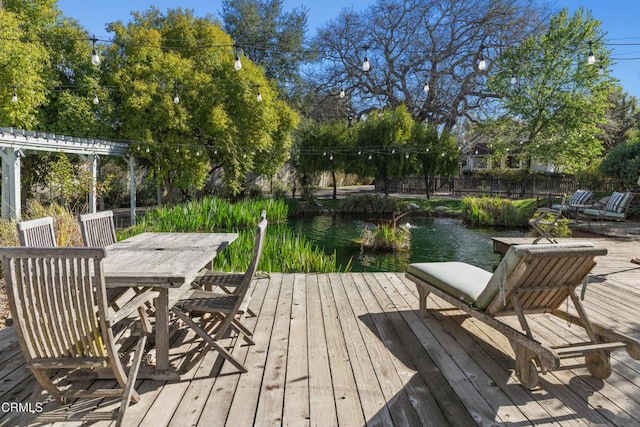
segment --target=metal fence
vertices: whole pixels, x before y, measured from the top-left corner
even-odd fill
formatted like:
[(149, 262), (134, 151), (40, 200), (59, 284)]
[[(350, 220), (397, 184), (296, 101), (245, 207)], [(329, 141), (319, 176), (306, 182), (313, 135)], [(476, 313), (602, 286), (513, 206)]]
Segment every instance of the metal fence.
[[(561, 177), (533, 174), (528, 177), (526, 184), (521, 180), (508, 179), (504, 178), (468, 175), (449, 177), (429, 177), (426, 182), (423, 177), (409, 177), (401, 179), (393, 179), (388, 181), (388, 193), (409, 193), (426, 194), (427, 181), (432, 194), (459, 195), (499, 196), (511, 198), (526, 197), (544, 197), (565, 194), (569, 195), (579, 189), (589, 189), (600, 192), (610, 192), (622, 190), (622, 185), (615, 179), (599, 179), (597, 183), (580, 181), (572, 177)], [(384, 182), (380, 179), (376, 179), (375, 186), (378, 191), (384, 191)]]

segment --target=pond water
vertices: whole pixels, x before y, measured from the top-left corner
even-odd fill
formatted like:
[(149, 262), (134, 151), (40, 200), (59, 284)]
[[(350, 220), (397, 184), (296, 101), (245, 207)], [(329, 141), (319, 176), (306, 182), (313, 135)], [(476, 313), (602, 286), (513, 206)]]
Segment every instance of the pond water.
[(492, 271), (499, 261), (499, 255), (493, 253), (491, 237), (503, 236), (518, 237), (527, 236), (528, 230), (516, 230), (466, 227), (461, 220), (450, 218), (436, 218), (419, 216), (403, 219), (402, 223), (407, 224), (411, 233), (411, 247), (409, 251), (395, 254), (375, 253), (362, 249), (357, 241), (364, 227), (373, 227), (370, 223), (351, 217), (327, 215), (305, 218), (297, 218), (290, 220), (289, 225), (293, 230), (300, 233), (331, 255), (335, 251), (338, 265), (346, 266), (351, 258), (351, 271), (357, 272), (372, 271), (405, 271), (408, 263), (435, 261), (461, 261)]

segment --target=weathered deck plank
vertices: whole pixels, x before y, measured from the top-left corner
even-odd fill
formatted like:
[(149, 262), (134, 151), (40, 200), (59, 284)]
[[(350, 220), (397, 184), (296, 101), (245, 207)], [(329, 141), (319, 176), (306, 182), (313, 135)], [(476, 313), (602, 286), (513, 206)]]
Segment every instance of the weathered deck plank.
[[(604, 381), (593, 379), (584, 367), (570, 367), (541, 376), (540, 387), (530, 391), (520, 386), (513, 372), (513, 352), (507, 339), (476, 319), (470, 318), (437, 298), (428, 299), (432, 310), (424, 321), (417, 311), (417, 291), (402, 273), (274, 274), (257, 280), (252, 284), (250, 308), (258, 315), (242, 322), (254, 333), (254, 347), (237, 340), (232, 351), (250, 370), (242, 375), (214, 352), (207, 352), (178, 382), (138, 381), (142, 400), (128, 409), (127, 425), (179, 426), (328, 425), (509, 425), (640, 425), (640, 363), (619, 349), (612, 354), (613, 375)], [(583, 303), (591, 319), (640, 339), (640, 323), (636, 308), (640, 302), (640, 267), (628, 262), (638, 252), (638, 240), (600, 239), (596, 242), (609, 248), (609, 255), (599, 258)], [(26, 402), (33, 384), (10, 328), (0, 331), (0, 402)], [(582, 331), (548, 315), (539, 315), (530, 323), (533, 333), (543, 341), (574, 341)], [(192, 355), (197, 343), (187, 329), (175, 334), (170, 357), (177, 366), (189, 362), (182, 354)], [(14, 425), (14, 419), (0, 412), (0, 426)], [(97, 427), (111, 425), (103, 422), (92, 424)], [(90, 386), (104, 385), (104, 379)]]

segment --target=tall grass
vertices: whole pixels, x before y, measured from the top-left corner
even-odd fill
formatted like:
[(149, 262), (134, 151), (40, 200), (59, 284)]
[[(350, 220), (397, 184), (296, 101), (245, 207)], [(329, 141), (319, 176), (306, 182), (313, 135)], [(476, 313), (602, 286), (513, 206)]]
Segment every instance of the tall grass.
[(404, 227), (393, 227), (389, 224), (378, 224), (372, 230), (368, 227), (363, 230), (361, 236), (363, 246), (376, 252), (395, 252), (408, 250), (410, 246), (411, 236), (409, 230)]
[(396, 212), (401, 212), (407, 210), (408, 202), (402, 199), (374, 194), (363, 194), (359, 195), (351, 195), (340, 201), (337, 207), (337, 211), (344, 213), (363, 213), (367, 214), (376, 213), (380, 214)]
[(217, 256), (214, 262), (214, 268), (223, 271), (245, 271), (250, 261), (257, 223), (262, 210), (266, 210), (269, 223), (262, 256), (258, 269), (270, 272), (333, 272), (350, 270), (350, 265), (337, 267), (335, 256), (327, 254), (302, 236), (292, 233), (283, 223), (287, 221), (288, 205), (281, 199), (256, 199), (246, 200), (233, 204), (225, 200), (214, 198), (206, 198), (201, 200), (186, 203), (169, 208), (154, 209), (138, 220), (136, 225), (118, 232), (119, 240), (146, 231), (171, 232), (238, 232), (239, 236), (235, 241)]
[(518, 209), (511, 200), (507, 199), (484, 197), (479, 198), (478, 197), (463, 197), (462, 204), (463, 219), (468, 223), (474, 226), (522, 227), (527, 225), (531, 214), (528, 210)]
[(123, 238), (145, 231), (153, 230), (168, 232), (205, 232), (256, 227), (261, 211), (265, 209), (270, 223), (281, 223), (286, 221), (288, 213), (288, 205), (281, 199), (249, 199), (233, 204), (223, 199), (208, 197), (197, 201), (193, 201), (174, 206), (154, 209), (138, 220), (136, 225), (124, 230), (118, 237)]
[[(58, 246), (83, 246), (82, 238), (79, 225), (77, 218), (72, 211), (54, 202), (47, 204), (42, 204), (36, 200), (30, 199), (27, 203), (26, 209), (20, 220), (27, 220), (40, 218), (50, 216), (54, 218), (54, 229)], [(19, 242), (16, 224), (15, 220), (0, 219), (0, 246), (18, 246)]]

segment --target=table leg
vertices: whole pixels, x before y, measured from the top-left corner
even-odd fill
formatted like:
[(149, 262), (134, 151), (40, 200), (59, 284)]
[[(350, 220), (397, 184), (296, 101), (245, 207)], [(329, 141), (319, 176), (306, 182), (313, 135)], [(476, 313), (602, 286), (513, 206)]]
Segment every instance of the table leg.
[(156, 370), (161, 371), (169, 370), (169, 294), (169, 289), (165, 288), (159, 288), (159, 294), (155, 301), (156, 317), (155, 329), (156, 361)]

